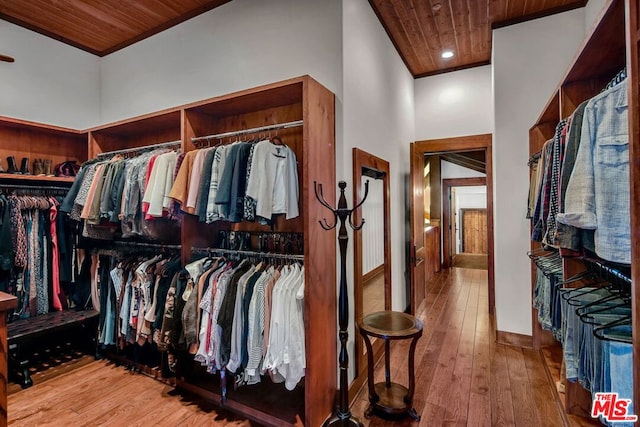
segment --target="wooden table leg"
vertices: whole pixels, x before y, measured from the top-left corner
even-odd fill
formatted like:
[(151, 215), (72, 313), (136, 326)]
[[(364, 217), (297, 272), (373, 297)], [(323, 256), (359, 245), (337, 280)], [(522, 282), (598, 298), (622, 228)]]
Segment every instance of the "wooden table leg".
[(391, 382), (390, 377), (390, 341), (386, 339), (385, 340), (385, 379), (387, 387), (390, 387)]
[[(405, 403), (412, 405), (415, 388), (415, 374), (414, 369), (415, 349), (420, 335), (413, 337), (410, 347), (409, 351), (408, 368), (408, 381), (409, 383), (408, 392), (404, 399)], [(420, 416), (413, 407), (407, 413), (418, 422), (420, 420)]]
[(374, 358), (372, 345), (369, 338), (366, 334), (362, 333), (361, 335), (365, 344), (367, 351), (367, 366), (368, 384), (369, 398), (370, 402), (376, 402), (380, 399), (375, 390), (374, 377)]

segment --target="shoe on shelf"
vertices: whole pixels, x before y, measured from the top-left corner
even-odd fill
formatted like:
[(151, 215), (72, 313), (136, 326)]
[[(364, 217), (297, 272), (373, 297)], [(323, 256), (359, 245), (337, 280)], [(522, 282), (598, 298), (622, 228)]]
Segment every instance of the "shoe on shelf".
[(27, 157), (23, 157), (21, 164), (20, 173), (23, 174), (28, 175), (30, 174), (29, 167), (29, 158)]
[(36, 158), (33, 162), (33, 174), (36, 175), (42, 175), (44, 174), (43, 165), (43, 159)]
[(52, 159), (42, 159), (43, 174), (49, 176), (53, 176), (52, 165)]
[(10, 156), (8, 157), (7, 158), (8, 168), (7, 173), (14, 174), (19, 174), (20, 172), (18, 171), (16, 163), (15, 158), (14, 156)]

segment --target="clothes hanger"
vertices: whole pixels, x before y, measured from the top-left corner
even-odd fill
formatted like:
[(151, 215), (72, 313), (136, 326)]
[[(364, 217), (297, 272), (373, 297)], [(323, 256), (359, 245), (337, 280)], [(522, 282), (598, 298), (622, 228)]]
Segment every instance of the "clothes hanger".
[(630, 325), (632, 324), (632, 320), (631, 316), (629, 316), (624, 318), (618, 319), (603, 325), (598, 326), (593, 329), (593, 333), (596, 338), (603, 340), (625, 343), (632, 344), (632, 336), (612, 335), (606, 335), (605, 330), (619, 326)]
[(610, 313), (613, 315), (620, 315), (621, 317), (625, 317), (630, 315), (631, 306), (629, 300), (618, 304), (611, 305), (607, 305), (597, 309), (581, 313), (579, 311), (583, 307), (576, 308), (576, 314), (578, 314), (583, 322), (589, 324), (599, 324), (592, 315), (602, 313), (606, 314), (606, 312), (614, 309), (627, 308), (630, 312)]

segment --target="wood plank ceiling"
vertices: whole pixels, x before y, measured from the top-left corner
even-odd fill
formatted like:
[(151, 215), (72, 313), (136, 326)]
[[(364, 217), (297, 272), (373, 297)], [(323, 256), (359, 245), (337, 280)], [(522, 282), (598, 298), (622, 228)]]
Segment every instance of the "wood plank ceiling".
[[(506, 25), (584, 6), (588, 0), (368, 0), (413, 76), (420, 77), (489, 63), (491, 52), (491, 29)], [(0, 0), (0, 18), (38, 32), (97, 55), (103, 56), (116, 51), (186, 20), (224, 4), (232, 0)], [(453, 58), (443, 59), (440, 54), (445, 50), (451, 50), (454, 54)]]
[(102, 57), (232, 0), (43, 0), (0, 0), (0, 18), (35, 31)]
[[(491, 55), (491, 29), (500, 27), (585, 6), (587, 0), (368, 0), (411, 73), (416, 78), (490, 63)], [(441, 53), (446, 50), (453, 52), (454, 56), (448, 59), (441, 58)]]

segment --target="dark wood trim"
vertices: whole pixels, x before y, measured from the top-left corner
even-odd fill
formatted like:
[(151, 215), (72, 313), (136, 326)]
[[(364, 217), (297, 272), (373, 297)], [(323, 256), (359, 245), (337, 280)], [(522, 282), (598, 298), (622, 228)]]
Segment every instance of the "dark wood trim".
[[(409, 235), (405, 258), (410, 277), (409, 286), (407, 293), (410, 297), (410, 314), (416, 314), (418, 309), (426, 298), (426, 262), (424, 205), (424, 191), (425, 185), (424, 181), (425, 153), (418, 148), (416, 143), (410, 143), (410, 183), (408, 187), (409, 193), (407, 197), (409, 204)], [(432, 168), (431, 174), (435, 173)]]
[(495, 291), (494, 248), (494, 221), (493, 198), (493, 172), (492, 149), (492, 142), (487, 147), (485, 152), (486, 166), (487, 203), (487, 212), (488, 264), (488, 296), (489, 310), (490, 314), (495, 314)]
[(521, 17), (491, 23), (491, 30), (502, 28), (513, 25), (518, 24), (537, 19), (565, 12), (584, 7), (587, 4), (588, 0), (579, 0), (571, 3), (556, 7), (547, 9), (542, 11), (526, 15)]
[(492, 151), (492, 134), (481, 134), (458, 137), (418, 141), (414, 143), (414, 150), (419, 150), (426, 154), (432, 154), (440, 152), (462, 151), (485, 150), (486, 167), (486, 171), (488, 226), (488, 263), (489, 311), (492, 315), (495, 311), (495, 288), (494, 265), (494, 226), (493, 203), (493, 174)]
[[(382, 266), (384, 270), (385, 296), (385, 310), (391, 310), (391, 291), (392, 287), (391, 278), (391, 261), (390, 196), (390, 165), (387, 161), (358, 148), (354, 147), (352, 151), (353, 206), (358, 203), (363, 190), (361, 183), (362, 167), (370, 168), (382, 173), (383, 189), (384, 228), (383, 232), (384, 248), (384, 262)], [(362, 272), (362, 231), (354, 231), (354, 318), (357, 322), (363, 315), (363, 303), (362, 296), (365, 277)], [(354, 340), (354, 363), (357, 380), (361, 377), (366, 378), (366, 358), (363, 352), (363, 341), (356, 329)], [(353, 212), (353, 223), (359, 224), (362, 216), (361, 208)], [(375, 354), (381, 355), (382, 341), (374, 345)]]
[(27, 127), (38, 130), (40, 132), (59, 134), (67, 136), (76, 136), (81, 137), (88, 131), (79, 130), (47, 124), (21, 119), (4, 116), (0, 116), (0, 125), (4, 127), (22, 128)]
[(363, 284), (365, 284), (379, 275), (385, 272), (385, 268), (384, 264), (382, 264), (363, 275), (362, 276), (362, 280)]
[(430, 155), (444, 152), (467, 151), (480, 150), (485, 149), (491, 146), (492, 134), (479, 134), (477, 135), (473, 135), (447, 138), (417, 141), (415, 141), (416, 149)]
[(437, 70), (416, 74), (414, 75), (414, 79), (432, 76), (446, 73), (468, 69), (488, 65), (492, 64), (490, 60), (486, 60), (488, 61), (483, 61), (452, 67)]
[[(442, 264), (443, 268), (451, 268), (451, 260), (448, 255), (452, 252), (452, 247), (451, 230), (452, 222), (450, 212), (451, 208), (450, 193), (452, 187), (471, 186), (486, 186), (487, 181), (486, 177), (477, 177), (473, 178), (465, 178), (443, 179), (442, 182), (442, 209), (443, 213), (442, 218), (442, 235), (443, 247)], [(488, 190), (487, 193), (487, 206), (489, 201), (488, 198)], [(489, 218), (487, 212), (487, 221), (489, 224)], [(489, 228), (487, 231), (487, 235), (489, 235)]]
[(506, 345), (524, 348), (529, 348), (533, 349), (533, 339), (531, 335), (526, 335), (515, 333), (496, 330), (496, 343)]

